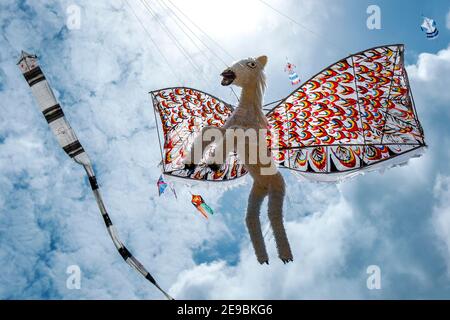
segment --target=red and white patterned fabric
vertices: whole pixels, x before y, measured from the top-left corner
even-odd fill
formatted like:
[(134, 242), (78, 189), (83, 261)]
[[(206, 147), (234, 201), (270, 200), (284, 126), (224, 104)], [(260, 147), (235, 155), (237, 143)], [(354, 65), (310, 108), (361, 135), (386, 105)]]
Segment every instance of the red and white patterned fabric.
[(164, 136), (163, 157), (163, 165), (164, 173), (170, 175), (178, 177), (189, 178), (197, 180), (220, 181), (232, 180), (240, 177), (247, 173), (243, 165), (239, 160), (236, 154), (230, 154), (223, 165), (217, 171), (207, 166), (197, 166), (193, 169), (185, 169), (182, 160), (186, 152), (190, 147), (193, 142), (195, 137), (204, 126), (214, 126), (219, 127), (223, 126), (226, 120), (233, 113), (233, 107), (217, 98), (195, 89), (187, 88), (171, 88), (152, 92), (154, 105), (160, 116)]
[[(370, 49), (348, 57), (328, 67), (302, 85), (267, 114), (270, 132), (267, 138), (267, 142), (278, 165), (295, 171), (309, 179), (319, 181), (335, 181), (368, 170), (386, 167), (402, 163), (412, 157), (420, 155), (425, 145), (424, 134), (416, 112), (404, 64), (404, 45), (390, 45)], [(161, 118), (164, 136), (163, 161), (165, 174), (199, 180), (220, 181), (235, 179), (245, 174), (246, 170), (235, 154), (231, 155), (226, 164), (217, 171), (205, 166), (198, 166), (193, 170), (185, 170), (181, 162), (186, 149), (193, 141), (194, 136), (206, 125), (222, 126), (233, 111), (232, 106), (208, 94), (190, 88), (172, 88), (152, 92), (154, 105)]]

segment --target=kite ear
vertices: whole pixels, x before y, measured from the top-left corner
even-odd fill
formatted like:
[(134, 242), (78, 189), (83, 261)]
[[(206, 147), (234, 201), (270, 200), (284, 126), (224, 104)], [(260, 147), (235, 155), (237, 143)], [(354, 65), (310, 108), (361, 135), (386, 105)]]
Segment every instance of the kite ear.
[(262, 66), (263, 69), (265, 67), (268, 61), (268, 57), (264, 55), (259, 57), (255, 60)]

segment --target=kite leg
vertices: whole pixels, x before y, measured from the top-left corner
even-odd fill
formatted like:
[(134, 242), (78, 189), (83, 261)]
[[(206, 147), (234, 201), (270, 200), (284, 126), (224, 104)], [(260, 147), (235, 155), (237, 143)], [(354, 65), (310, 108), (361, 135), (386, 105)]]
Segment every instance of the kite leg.
[(247, 226), (253, 246), (257, 259), (260, 264), (269, 263), (269, 259), (267, 253), (261, 228), (260, 217), (260, 211), (261, 205), (265, 197), (268, 193), (268, 190), (266, 186), (259, 184), (255, 181), (254, 183), (249, 197), (246, 221)]
[(272, 228), (278, 252), (279, 258), (285, 263), (293, 261), (293, 257), (283, 222), (283, 201), (285, 194), (285, 183), (282, 176), (279, 172), (273, 176), (272, 182), (269, 188), (268, 215)]

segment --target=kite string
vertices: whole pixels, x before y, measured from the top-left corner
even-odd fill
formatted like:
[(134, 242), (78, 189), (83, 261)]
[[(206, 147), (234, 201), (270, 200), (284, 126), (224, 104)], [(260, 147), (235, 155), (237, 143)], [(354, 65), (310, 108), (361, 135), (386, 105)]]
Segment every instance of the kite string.
[(203, 71), (199, 68), (194, 59), (191, 55), (188, 50), (184, 48), (183, 44), (178, 40), (176, 36), (162, 20), (159, 16), (156, 10), (151, 6), (150, 1), (140, 0), (141, 3), (144, 7), (149, 13), (152, 17), (160, 26), (162, 30), (166, 33), (175, 45), (180, 53), (185, 57), (188, 62), (192, 67), (196, 73), (198, 73), (207, 86), (210, 86), (210, 81), (206, 77)]
[[(216, 41), (205, 31), (187, 15), (176, 5), (170, 0), (166, 0), (170, 5), (182, 15), (194, 26), (208, 39), (224, 52), (228, 56), (234, 61), (237, 59), (222, 46)], [(227, 67), (229, 66), (219, 55), (198, 36), (196, 34), (186, 23), (184, 23), (174, 10), (171, 10), (169, 6), (166, 3), (165, 6), (185, 25), (204, 46)], [(283, 101), (285, 99), (280, 99), (263, 105), (263, 108)], [(232, 87), (229, 87), (232, 93), (236, 98), (239, 103), (240, 100), (238, 96)], [(291, 19), (294, 23), (298, 23), (289, 17), (287, 18)], [(267, 3), (264, 4), (268, 5)]]
[(153, 38), (150, 33), (145, 26), (142, 21), (136, 13), (135, 11), (129, 3), (128, 0), (124, 0), (127, 5), (130, 9), (136, 19), (139, 23), (146, 34), (157, 50), (162, 57), (167, 66), (176, 79), (183, 85), (184, 85), (184, 83), (175, 71), (174, 69), (168, 60), (166, 56)]
[(183, 28), (180, 24), (181, 23), (199, 42), (208, 50), (219, 60), (226, 66), (227, 66), (226, 62), (209, 47), (186, 23), (181, 19), (177, 13), (168, 6), (165, 2), (161, 0), (157, 0), (160, 6), (164, 8), (170, 12), (172, 16), (171, 17), (172, 19), (182, 31), (196, 47), (202, 54), (206, 59), (206, 61), (212, 63), (216, 69), (220, 70), (220, 67), (217, 66), (213, 60), (212, 62), (205, 53), (192, 38)]
[(236, 98), (239, 104), (240, 102), (240, 100), (234, 89), (230, 86), (231, 87), (229, 87), (231, 91)]
[[(150, 1), (140, 0), (142, 4), (152, 17), (160, 26), (173, 42), (177, 48), (188, 61), (194, 69), (194, 70), (200, 74), (207, 84), (210, 82), (205, 77), (203, 73), (199, 68), (187, 50), (183, 46), (176, 36), (160, 18), (153, 7), (150, 5)], [(175, 23), (193, 44), (205, 57), (208, 62), (212, 61), (205, 55), (203, 51), (185, 29), (183, 29), (180, 23), (184, 25), (193, 35), (197, 39), (203, 44), (207, 50), (227, 67), (229, 66), (218, 54), (189, 27), (175, 11), (162, 1), (157, 0), (160, 7), (164, 9), (164, 6), (174, 17), (170, 16)], [(211, 41), (224, 51), (228, 55), (234, 59), (234, 58), (226, 49), (221, 46), (199, 26), (193, 21), (173, 3), (169, 1), (171, 5), (183, 15), (187, 19)], [(239, 103), (239, 98), (235, 91), (231, 87), (229, 88)], [(140, 24), (149, 36), (150, 37), (148, 30), (144, 27), (143, 22), (139, 20)], [(221, 71), (219, 67), (213, 62), (212, 62), (219, 72)], [(164, 55), (164, 57), (169, 66), (168, 60)], [(136, 13), (132, 9), (135, 16), (138, 18)], [(157, 44), (152, 38), (152, 43)], [(127, 0), (127, 4), (131, 9), (131, 7)], [(158, 50), (162, 53), (162, 50)]]
[(309, 32), (314, 35), (318, 38), (324, 40), (337, 49), (344, 52), (348, 52), (347, 51), (332, 41), (324, 37), (318, 33), (302, 24), (285, 13), (277, 9), (265, 1), (263, 0), (257, 0), (270, 9), (274, 11), (280, 15), (284, 17), (293, 23)]
[[(213, 43), (219, 48), (228, 56), (229, 56), (233, 61), (237, 59), (222, 46), (209, 35), (197, 24), (191, 19), (177, 6), (170, 0), (166, 0), (179, 12), (194, 26), (202, 33)], [(222, 62), (226, 65), (228, 64), (221, 59)]]
[(194, 69), (196, 72), (201, 73), (201, 72), (196, 65), (193, 59), (190, 55), (189, 53), (182, 45), (179, 41), (160, 18), (156, 12), (157, 11), (154, 11), (149, 2), (144, 0), (140, 0), (141, 3), (147, 11), (160, 26), (163, 31), (167, 34), (178, 49), (191, 65)]
[[(160, 19), (150, 6), (150, 4), (145, 2), (145, 0), (141, 0), (141, 2), (147, 10), (158, 23), (164, 31), (171, 39), (179, 50), (197, 72), (201, 74), (203, 79), (208, 83), (209, 82), (198, 68), (194, 60), (184, 48), (176, 37)], [(189, 30), (195, 38), (199, 40), (206, 49), (227, 67), (228, 65), (220, 56), (187, 25), (177, 13), (161, 0), (157, 0), (160, 6), (163, 6), (171, 12), (175, 18)], [(216, 41), (177, 6), (171, 0), (167, 0), (172, 6), (213, 43), (218, 47), (227, 55), (234, 60), (237, 60), (227, 50)], [(168, 60), (156, 42), (145, 27), (143, 23), (139, 18), (136, 13), (127, 0), (124, 0), (143, 29), (164, 59), (173, 74), (184, 85)], [(268, 7), (292, 21), (294, 23), (315, 34), (316, 36), (320, 36), (320, 35), (309, 29), (273, 7), (263, 0), (258, 0)], [(182, 31), (200, 52), (204, 54), (203, 52), (195, 42), (173, 17), (172, 19)], [(262, 105), (265, 107), (284, 101), (281, 99)], [(231, 86), (230, 90), (239, 103), (239, 97)], [(216, 68), (220, 71), (220, 69), (213, 63)], [(266, 111), (271, 111), (266, 109), (262, 109)]]
[[(169, 15), (175, 23), (180, 29), (188, 38), (204, 57), (207, 63), (211, 63), (220, 74), (221, 70), (214, 61), (215, 60), (211, 60), (192, 38), (183, 28), (180, 23), (184, 26), (192, 33), (195, 38), (199, 40), (208, 51), (225, 65), (225, 67), (228, 67), (227, 63), (209, 46), (181, 19), (174, 10), (173, 10), (165, 3), (161, 0), (157, 0), (160, 7), (169, 11), (172, 15)], [(229, 88), (239, 103), (240, 100), (238, 96), (232, 87)]]
[[(224, 66), (228, 68), (229, 64), (221, 58), (219, 54), (215, 52), (212, 48), (201, 39), (201, 37), (196, 34), (180, 17), (175, 11), (176, 10), (182, 15), (195, 27), (208, 39), (224, 52), (228, 56), (233, 60), (236, 60), (234, 56), (231, 54), (222, 46), (216, 41), (205, 31), (197, 24), (191, 19), (177, 6), (170, 0), (167, 1), (172, 5), (175, 10), (172, 10), (166, 3), (165, 5), (169, 11), (173, 13), (182, 23), (187, 28), (188, 28), (195, 37), (204, 45), (206, 49), (210, 51), (212, 55), (213, 55), (224, 64)], [(240, 100), (238, 96), (232, 87), (229, 87), (231, 92), (235, 97), (239, 104)], [(220, 68), (219, 71), (220, 73)]]

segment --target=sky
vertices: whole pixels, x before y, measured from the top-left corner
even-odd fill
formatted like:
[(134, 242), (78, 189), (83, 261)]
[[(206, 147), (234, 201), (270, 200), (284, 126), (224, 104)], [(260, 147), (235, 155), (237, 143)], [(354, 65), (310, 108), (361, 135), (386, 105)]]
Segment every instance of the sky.
[[(90, 1), (49, 1), (2, 0), (0, 8), (0, 299), (163, 299), (162, 295), (124, 263), (108, 237), (82, 169), (65, 155), (53, 137), (16, 65), (21, 49), (38, 54), (41, 65), (72, 126), (93, 161), (110, 215), (127, 246), (175, 298), (190, 299), (450, 299), (450, 125), (450, 4), (444, 0), (416, 1), (396, 0), (296, 1), (266, 0), (271, 6), (287, 14), (299, 24), (293, 23), (257, 0), (241, 1), (171, 0), (210, 37), (196, 33), (212, 50), (199, 50), (176, 25), (166, 7), (170, 1), (148, 0), (155, 17), (136, 0)], [(391, 43), (405, 43), (407, 68), (419, 116), (425, 132), (428, 149), (420, 159), (412, 159), (406, 166), (367, 174), (339, 184), (320, 184), (301, 181), (287, 171), (282, 171), (288, 185), (284, 219), (296, 261), (285, 266), (277, 257), (274, 242), (269, 235), (267, 243), (271, 264), (262, 267), (256, 261), (245, 226), (244, 217), (251, 181), (248, 177), (237, 186), (176, 183), (178, 201), (169, 194), (159, 198), (155, 184), (160, 174), (156, 126), (148, 91), (181, 84), (200, 89), (232, 103), (237, 101), (229, 90), (220, 86), (220, 72), (233, 60), (264, 54), (268, 56), (266, 102), (281, 99), (293, 90), (283, 70), (287, 58), (296, 65), (299, 74), (304, 81), (332, 63), (352, 53), (376, 46)], [(190, 192), (201, 194), (216, 211), (214, 218), (205, 223), (190, 204)], [(422, 14), (436, 20), (441, 35), (430, 42), (420, 30)], [(369, 30), (366, 25), (368, 5), (378, 5), (381, 11), (381, 30)], [(367, 267), (379, 266), (381, 278), (381, 288), (369, 291)], [(68, 267), (75, 265), (81, 269), (80, 289), (67, 288)], [(185, 57), (160, 25), (162, 20), (189, 54)], [(262, 213), (263, 224), (267, 225), (267, 216)]]

